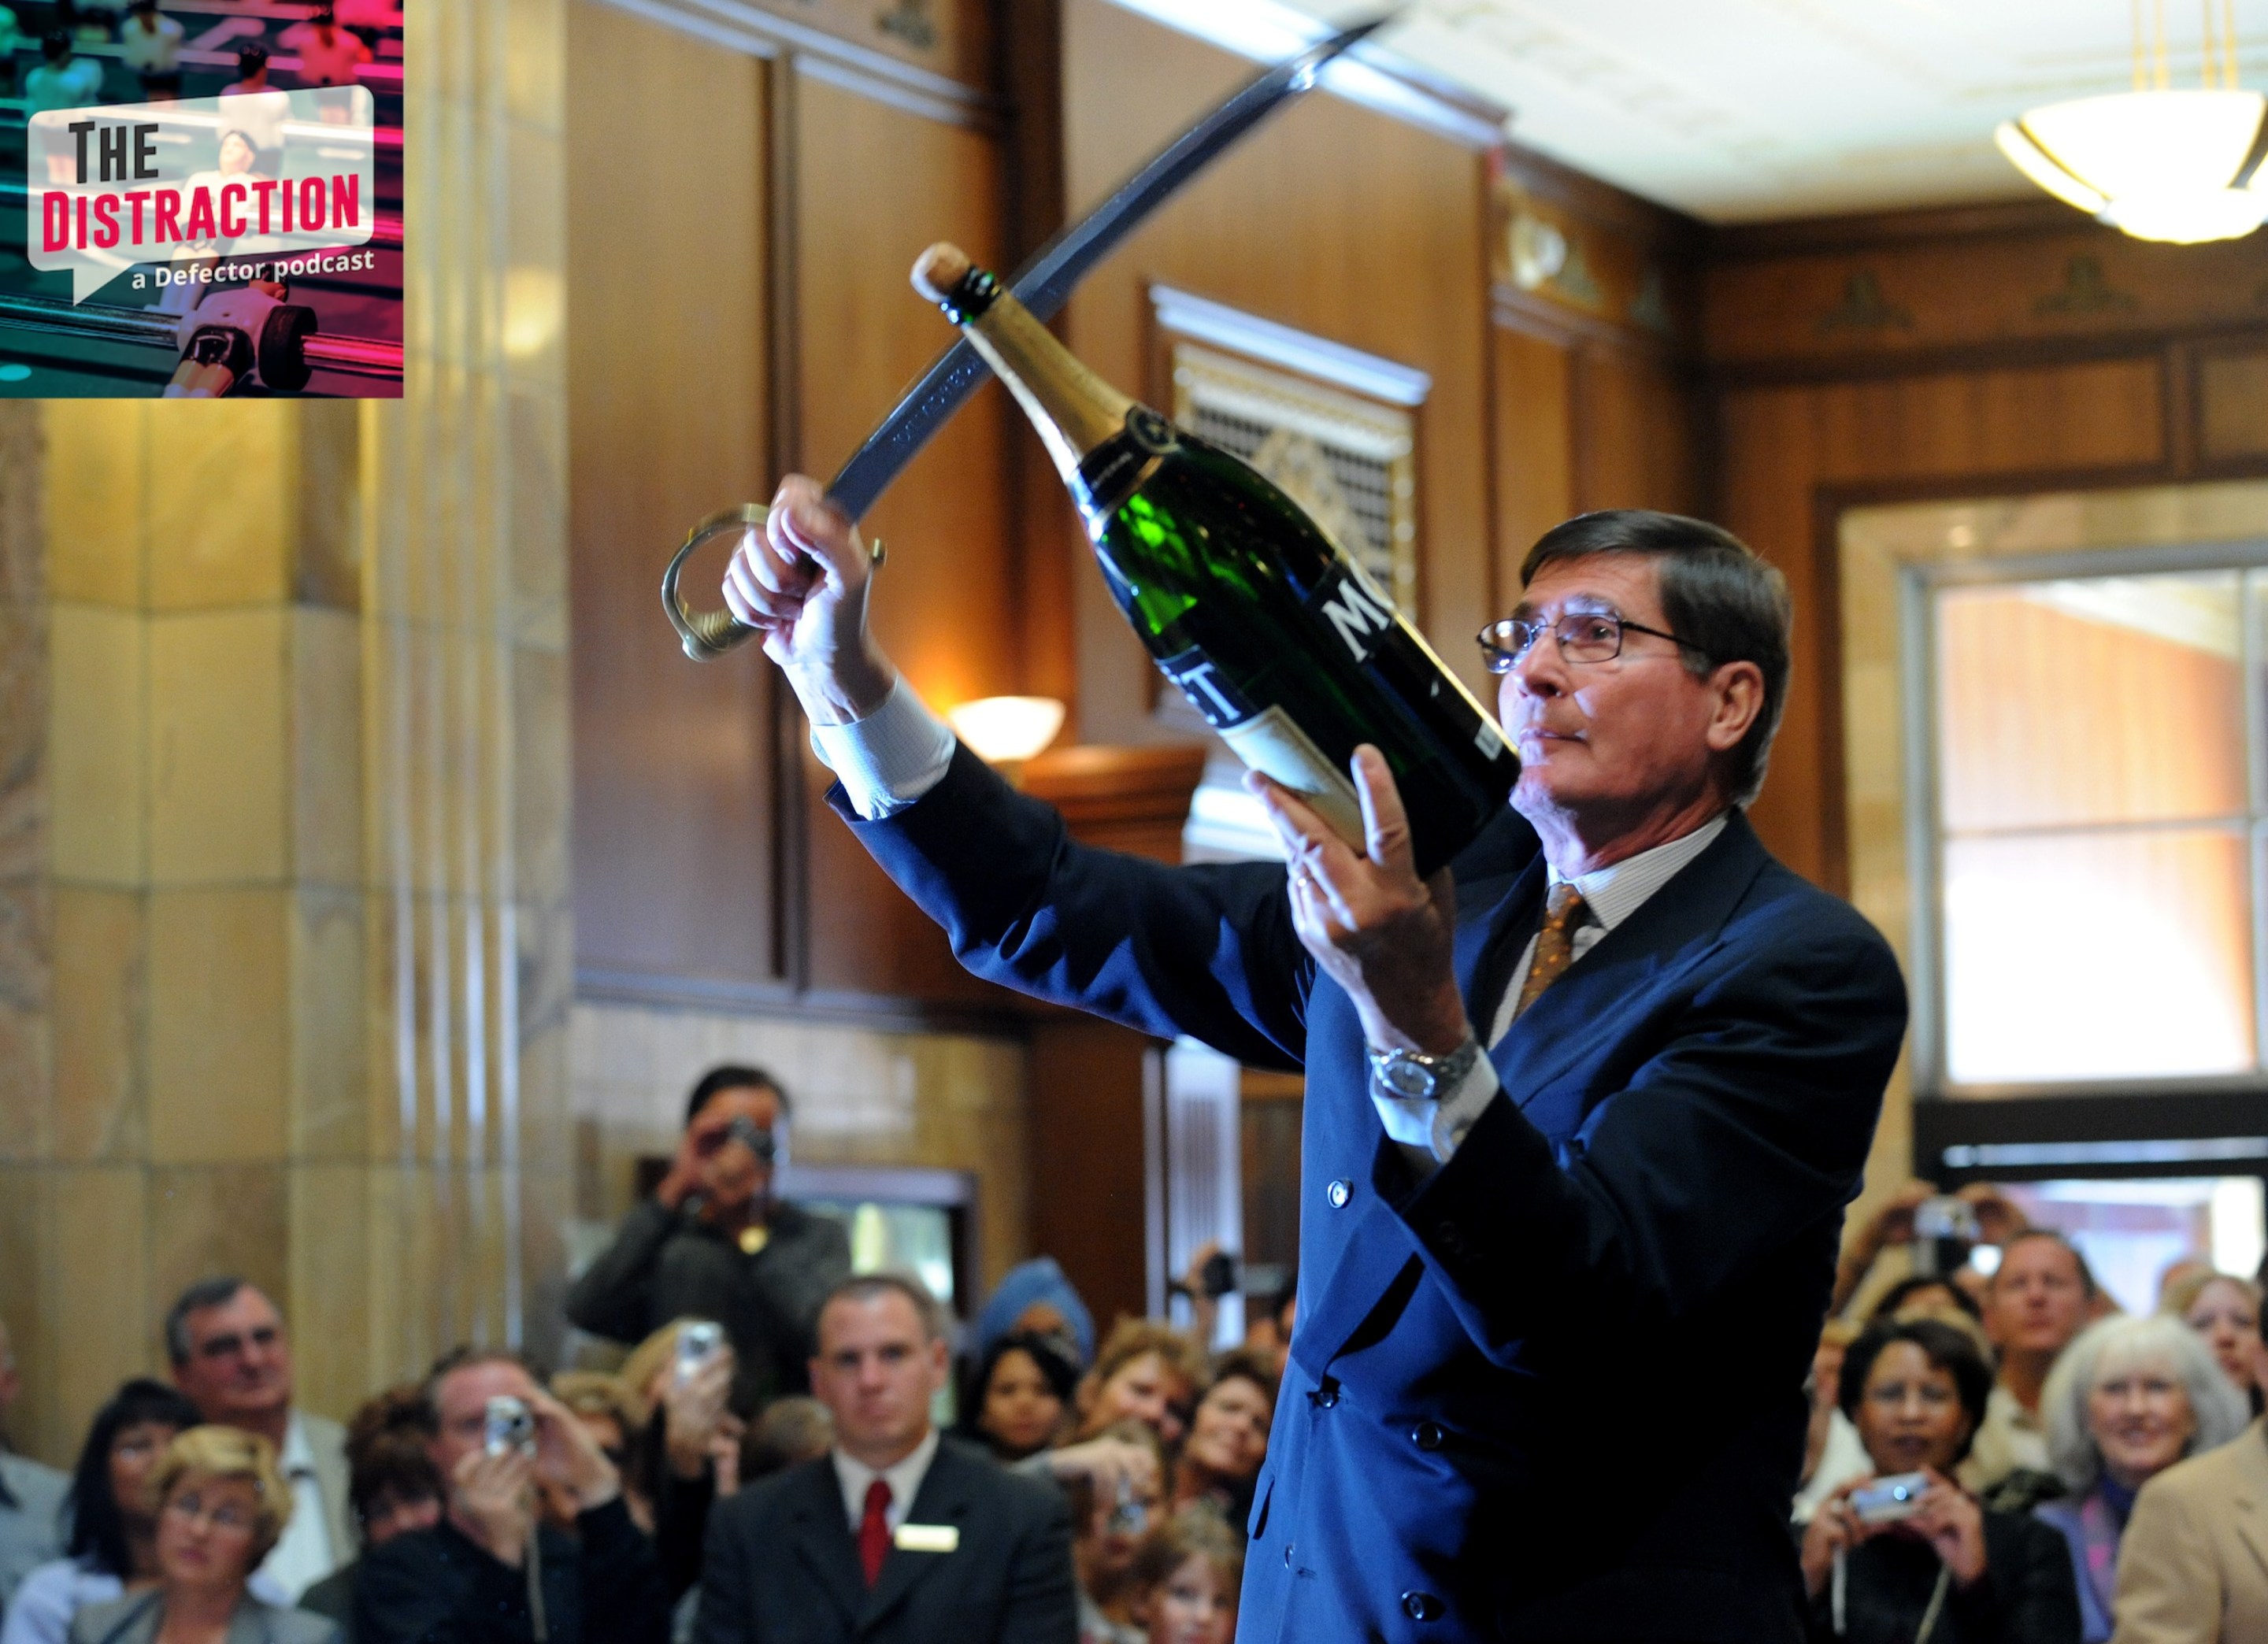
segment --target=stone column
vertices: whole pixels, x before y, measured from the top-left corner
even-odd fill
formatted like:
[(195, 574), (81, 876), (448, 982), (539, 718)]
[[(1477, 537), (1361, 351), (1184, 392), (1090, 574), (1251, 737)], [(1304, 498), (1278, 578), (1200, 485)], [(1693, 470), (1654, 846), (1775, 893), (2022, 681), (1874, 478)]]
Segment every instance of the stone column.
[(303, 1403), (336, 1415), (457, 1339), (546, 1347), (556, 1338), (561, 1222), (568, 1205), (565, 1032), (571, 965), (567, 870), (561, 0), (430, 0), (412, 40), (409, 138), (409, 371), (401, 402), (57, 402), (0, 407), (0, 1312), (13, 1326), (29, 1391), (11, 1426), (24, 1447), (64, 1460), (93, 1408), (124, 1376), (162, 1367), (158, 1321), (179, 1286), (213, 1270), (239, 1270), (276, 1295), (293, 1323)]

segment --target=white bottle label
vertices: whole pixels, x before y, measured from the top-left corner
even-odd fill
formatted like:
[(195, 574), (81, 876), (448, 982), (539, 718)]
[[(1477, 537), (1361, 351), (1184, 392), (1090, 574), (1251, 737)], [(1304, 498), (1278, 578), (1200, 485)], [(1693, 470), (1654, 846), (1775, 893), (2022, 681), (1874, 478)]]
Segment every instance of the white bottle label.
[(1335, 767), (1316, 745), (1279, 706), (1271, 706), (1234, 725), (1222, 728), (1219, 733), (1231, 749), (1248, 767), (1262, 772), (1307, 800), (1344, 840), (1360, 849), (1365, 836), (1359, 798), (1347, 775)]

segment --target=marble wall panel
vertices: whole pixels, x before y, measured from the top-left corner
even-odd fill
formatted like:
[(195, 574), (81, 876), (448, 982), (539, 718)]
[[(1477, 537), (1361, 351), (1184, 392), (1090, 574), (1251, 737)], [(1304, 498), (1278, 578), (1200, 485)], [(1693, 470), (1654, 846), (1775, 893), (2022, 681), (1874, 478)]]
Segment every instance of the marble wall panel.
[(291, 896), (288, 956), (291, 1030), (289, 1048), (291, 1155), (296, 1159), (359, 1159), (367, 1151), (370, 1109), (366, 1043), (364, 898), (358, 890), (302, 884)]
[(336, 1164), (302, 1164), (287, 1174), (288, 1210), (291, 1231), (288, 1297), (284, 1299), (292, 1332), (298, 1403), (342, 1420), (373, 1390), (370, 1318), (365, 1305), (370, 1222), (368, 1171), (357, 1162)]
[(147, 866), (147, 759), (148, 690), (145, 624), (122, 609), (57, 603), (49, 612), (47, 791), (52, 870), (60, 879), (124, 887), (143, 884)]
[(150, 1281), (151, 1229), (144, 1172), (131, 1165), (63, 1168), (50, 1177), (48, 1294), (41, 1323), (49, 1347), (45, 1367), (54, 1378), (48, 1447), (50, 1458), (70, 1457), (93, 1412), (128, 1375), (154, 1371), (165, 1362), (158, 1323), (164, 1305), (154, 1301)]
[(343, 886), (359, 883), (363, 870), (363, 704), (360, 623), (351, 613), (301, 605), (291, 613), (288, 810), (291, 871), (297, 879)]
[(47, 597), (43, 512), (45, 444), (40, 404), (26, 400), (11, 400), (0, 405), (0, 604), (32, 605)]
[(48, 612), (37, 604), (0, 604), (0, 882), (27, 878), (44, 871), (47, 833), (48, 734)]
[(150, 623), (150, 874), (152, 884), (171, 885), (280, 882), (287, 872), (290, 812), (287, 792), (291, 614), (287, 606), (211, 611), (157, 618)]
[(153, 610), (180, 611), (279, 603), (290, 598), (291, 544), (298, 522), (296, 473), (298, 404), (288, 400), (232, 400), (197, 407), (195, 415), (151, 415), (147, 420), (148, 477), (145, 510), (148, 601)]
[(52, 1009), (55, 1094), (55, 1156), (63, 1161), (122, 1163), (144, 1157), (148, 1141), (144, 1030), (147, 1003), (146, 902), (141, 892), (63, 884), (55, 888)]
[(44, 1159), (52, 1151), (54, 1137), (49, 961), (52, 891), (35, 880), (0, 884), (0, 1160)]
[(287, 1169), (273, 1157), (257, 1163), (159, 1165), (147, 1171), (149, 1303), (152, 1320), (158, 1319), (182, 1289), (203, 1278), (233, 1273), (257, 1286), (281, 1307), (290, 1299), (292, 1244)]
[(52, 598), (139, 609), (144, 598), (144, 524), (148, 406), (135, 400), (61, 400), (45, 403), (48, 435), (48, 578)]
[(281, 889), (159, 890), (150, 896), (150, 1142), (151, 1161), (164, 1164), (282, 1159), (287, 1145), (290, 899)]
[(298, 510), (291, 561), (291, 598), (301, 606), (350, 613), (360, 609), (363, 575), (361, 459), (362, 411), (357, 401), (302, 401), (298, 427)]

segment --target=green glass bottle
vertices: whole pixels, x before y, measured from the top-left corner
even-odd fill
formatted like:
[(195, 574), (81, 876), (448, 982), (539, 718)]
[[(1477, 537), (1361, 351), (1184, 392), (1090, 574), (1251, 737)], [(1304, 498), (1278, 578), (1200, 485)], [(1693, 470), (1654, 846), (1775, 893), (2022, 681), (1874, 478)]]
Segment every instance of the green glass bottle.
[(1367, 741), (1381, 749), (1409, 811), (1418, 871), (1427, 875), (1448, 861), (1502, 811), (1518, 773), (1518, 760), (1493, 721), (1359, 566), (1279, 488), (1237, 457), (1187, 432), (1108, 385), (1082, 364), (988, 273), (951, 246), (932, 246), (915, 267), (914, 284), (961, 327), (1028, 415), (1074, 498), (1112, 592), (1156, 664), (1245, 763), (1302, 794), (1351, 841), (1363, 840), (1359, 807), (1347, 772), (1354, 748)]

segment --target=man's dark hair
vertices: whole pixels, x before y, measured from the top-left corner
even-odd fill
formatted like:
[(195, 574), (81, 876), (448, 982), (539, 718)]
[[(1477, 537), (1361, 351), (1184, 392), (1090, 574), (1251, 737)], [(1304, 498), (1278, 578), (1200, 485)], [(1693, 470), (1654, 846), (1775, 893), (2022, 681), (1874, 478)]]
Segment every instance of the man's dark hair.
[(164, 1324), (165, 1341), (170, 1361), (176, 1368), (189, 1361), (193, 1348), (187, 1322), (192, 1314), (227, 1304), (247, 1288), (257, 1288), (239, 1275), (218, 1275), (195, 1281), (180, 1294), (166, 1314)]
[(202, 1424), (203, 1418), (194, 1404), (178, 1390), (148, 1378), (129, 1379), (95, 1416), (77, 1461), (64, 1510), (70, 1524), (66, 1553), (122, 1581), (135, 1576), (123, 1515), (111, 1483), (110, 1453), (121, 1431), (144, 1423), (163, 1423), (178, 1433)]
[(1982, 1322), (1982, 1310), (1972, 1295), (1945, 1276), (1915, 1274), (1898, 1281), (1889, 1288), (1876, 1303), (1867, 1318), (1870, 1323), (1891, 1318), (1911, 1296), (1924, 1290), (1940, 1289), (1950, 1294), (1956, 1307), (1972, 1319)]
[(2073, 1259), (2084, 1294), (2091, 1302), (2098, 1293), (2097, 1282), (2083, 1253), (2063, 1232), (2053, 1228), (2034, 1226), (2025, 1228), (2007, 1239), (2001, 1247), (2002, 1261), (1987, 1282), (1989, 1288), (1996, 1288), (1999, 1272), (2005, 1267), (2007, 1252), (2021, 1242), (2043, 1240), (2053, 1243), (2064, 1250)]
[(73, 54), (74, 45), (71, 34), (65, 30), (56, 29), (48, 33), (42, 40), (42, 51), (44, 58), (50, 62), (56, 62), (67, 59)]
[(238, 55), (239, 71), (248, 74), (266, 66), (269, 62), (269, 55), (264, 48), (253, 44), (239, 49)]
[(1523, 589), (1546, 564), (1613, 553), (1650, 555), (1658, 562), (1661, 599), (1667, 624), (1683, 642), (1681, 656), (1693, 677), (1705, 679), (1717, 667), (1730, 662), (1750, 661), (1762, 672), (1765, 696), (1756, 722), (1729, 757), (1728, 786), (1733, 803), (1742, 807), (1753, 802), (1764, 784), (1771, 746), (1785, 711), (1791, 669), (1792, 605), (1784, 576), (1733, 534), (1705, 521), (1653, 510), (1625, 510), (1587, 512), (1556, 526), (1537, 540), (1521, 566)]
[(1884, 1319), (1869, 1325), (1846, 1349), (1837, 1386), (1838, 1405), (1845, 1416), (1855, 1422), (1867, 1380), (1876, 1361), (1890, 1346), (1904, 1341), (1918, 1347), (1933, 1368), (1950, 1375), (1968, 1420), (1968, 1431), (1952, 1461), (1956, 1464), (1966, 1457), (1976, 1433), (1983, 1422), (1995, 1374), (1973, 1340), (1959, 1327), (1934, 1319), (1915, 1318), (1900, 1321)]
[(769, 1090), (777, 1097), (783, 1117), (791, 1112), (791, 1104), (784, 1088), (767, 1071), (753, 1066), (726, 1063), (712, 1068), (697, 1082), (688, 1097), (684, 1121), (688, 1127), (712, 1098), (726, 1090), (750, 1088)]
[[(924, 1284), (911, 1276), (897, 1273), (880, 1272), (854, 1276), (837, 1284), (828, 1295), (814, 1318), (821, 1321), (828, 1308), (838, 1301), (869, 1302), (892, 1293), (904, 1297), (913, 1308), (922, 1325), (924, 1342), (942, 1339), (946, 1323), (942, 1307)], [(814, 1323), (814, 1341), (818, 1332)]]
[(438, 1433), (440, 1426), (438, 1389), (446, 1376), (462, 1369), (491, 1363), (509, 1364), (521, 1369), (541, 1388), (548, 1379), (526, 1355), (513, 1349), (460, 1344), (436, 1358), (419, 1387), (419, 1397), (430, 1431)]

